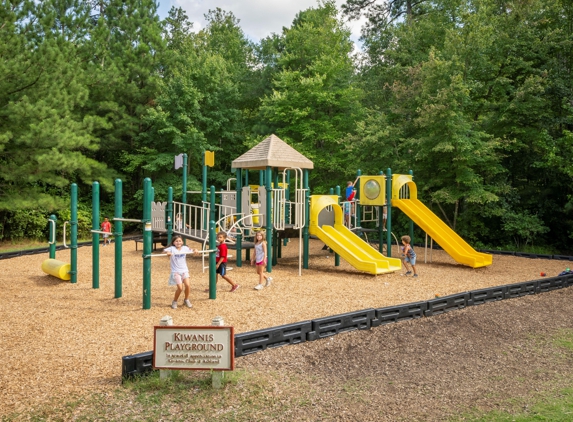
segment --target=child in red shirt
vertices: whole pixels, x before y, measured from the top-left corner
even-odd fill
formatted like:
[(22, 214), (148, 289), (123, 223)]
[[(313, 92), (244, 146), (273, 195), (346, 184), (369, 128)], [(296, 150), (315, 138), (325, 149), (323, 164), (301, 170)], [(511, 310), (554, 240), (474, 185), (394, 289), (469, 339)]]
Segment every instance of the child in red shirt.
[(231, 279), (226, 275), (226, 266), (228, 250), (227, 246), (225, 242), (227, 236), (225, 232), (219, 232), (217, 235), (217, 239), (218, 243), (216, 256), (217, 266), (216, 271), (217, 275), (221, 275), (222, 278), (232, 285), (230, 292), (235, 292), (240, 286)]
[(108, 217), (105, 217), (103, 222), (101, 224), (101, 231), (105, 232), (103, 235), (103, 247), (107, 244), (111, 244), (111, 240), (110, 236), (111, 232), (111, 224), (109, 221)]

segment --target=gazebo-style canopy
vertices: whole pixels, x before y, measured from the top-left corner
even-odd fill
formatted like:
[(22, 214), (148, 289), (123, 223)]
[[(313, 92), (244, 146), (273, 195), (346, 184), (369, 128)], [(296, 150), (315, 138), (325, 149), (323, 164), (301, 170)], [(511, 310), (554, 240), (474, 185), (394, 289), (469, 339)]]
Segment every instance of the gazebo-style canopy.
[(263, 170), (268, 167), (277, 168), (281, 170), (288, 168), (313, 169), (313, 162), (307, 158), (273, 134), (236, 159), (232, 161), (232, 169), (254, 169)]

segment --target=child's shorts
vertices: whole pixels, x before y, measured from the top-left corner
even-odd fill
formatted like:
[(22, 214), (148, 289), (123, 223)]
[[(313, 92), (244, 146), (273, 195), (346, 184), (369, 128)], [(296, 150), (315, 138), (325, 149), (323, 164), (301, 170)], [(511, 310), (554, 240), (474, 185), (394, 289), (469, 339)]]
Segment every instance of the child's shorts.
[(412, 257), (410, 257), (406, 256), (404, 260), (404, 261), (409, 263), (414, 266), (416, 265), (416, 256)]
[(226, 274), (226, 263), (224, 262), (222, 262), (219, 266), (216, 271), (216, 273), (222, 275), (220, 276), (225, 276)]
[(168, 285), (178, 285), (182, 283), (182, 281), (189, 278), (189, 273), (187, 272), (183, 272), (185, 273), (171, 273), (171, 274)]
[(259, 262), (256, 262), (256, 266), (264, 266), (265, 264), (265, 260), (263, 260)]

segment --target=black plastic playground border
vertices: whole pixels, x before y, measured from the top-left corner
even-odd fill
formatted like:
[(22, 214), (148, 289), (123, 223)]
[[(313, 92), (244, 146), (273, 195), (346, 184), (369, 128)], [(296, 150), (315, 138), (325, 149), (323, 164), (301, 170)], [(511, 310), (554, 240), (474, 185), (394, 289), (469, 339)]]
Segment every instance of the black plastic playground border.
[[(568, 274), (511, 284), (458, 293), (429, 300), (381, 308), (370, 308), (358, 311), (243, 333), (235, 334), (235, 358), (240, 357), (277, 347), (317, 340), (345, 332), (357, 330), (365, 330), (383, 325), (432, 316), (481, 304), (547, 292), (573, 286), (573, 271)], [(152, 371), (153, 350), (133, 355), (122, 357), (122, 380), (130, 379)]]
[[(13, 258), (21, 256), (25, 256), (39, 254), (49, 254), (49, 247), (43, 247), (45, 248), (40, 248), (10, 252), (0, 253), (0, 260)], [(135, 240), (141, 237), (143, 235), (132, 235), (123, 237), (123, 242), (128, 241)], [(80, 242), (76, 245), (79, 247), (88, 246), (92, 246), (92, 241), (87, 241), (85, 242)], [(56, 246), (56, 251), (58, 251), (69, 249), (69, 245), (67, 248), (62, 245)]]

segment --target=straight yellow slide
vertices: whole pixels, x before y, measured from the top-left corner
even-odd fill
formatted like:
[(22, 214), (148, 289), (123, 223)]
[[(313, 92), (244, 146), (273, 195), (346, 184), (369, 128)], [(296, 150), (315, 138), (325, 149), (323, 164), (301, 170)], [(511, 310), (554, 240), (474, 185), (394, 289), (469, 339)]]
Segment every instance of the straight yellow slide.
[[(337, 202), (337, 198), (326, 195), (312, 195), (311, 200), (309, 233), (316, 236), (357, 270), (375, 274), (389, 273), (401, 270), (401, 262), (399, 259), (386, 257), (342, 224), (342, 210)], [(335, 216), (334, 225), (318, 225), (318, 215), (322, 209), (327, 206), (332, 207)]]
[(392, 199), (392, 206), (395, 206), (401, 210), (432, 238), (457, 262), (461, 264), (476, 268), (492, 265), (492, 255), (478, 252), (476, 251), (427, 207), (417, 199)]

